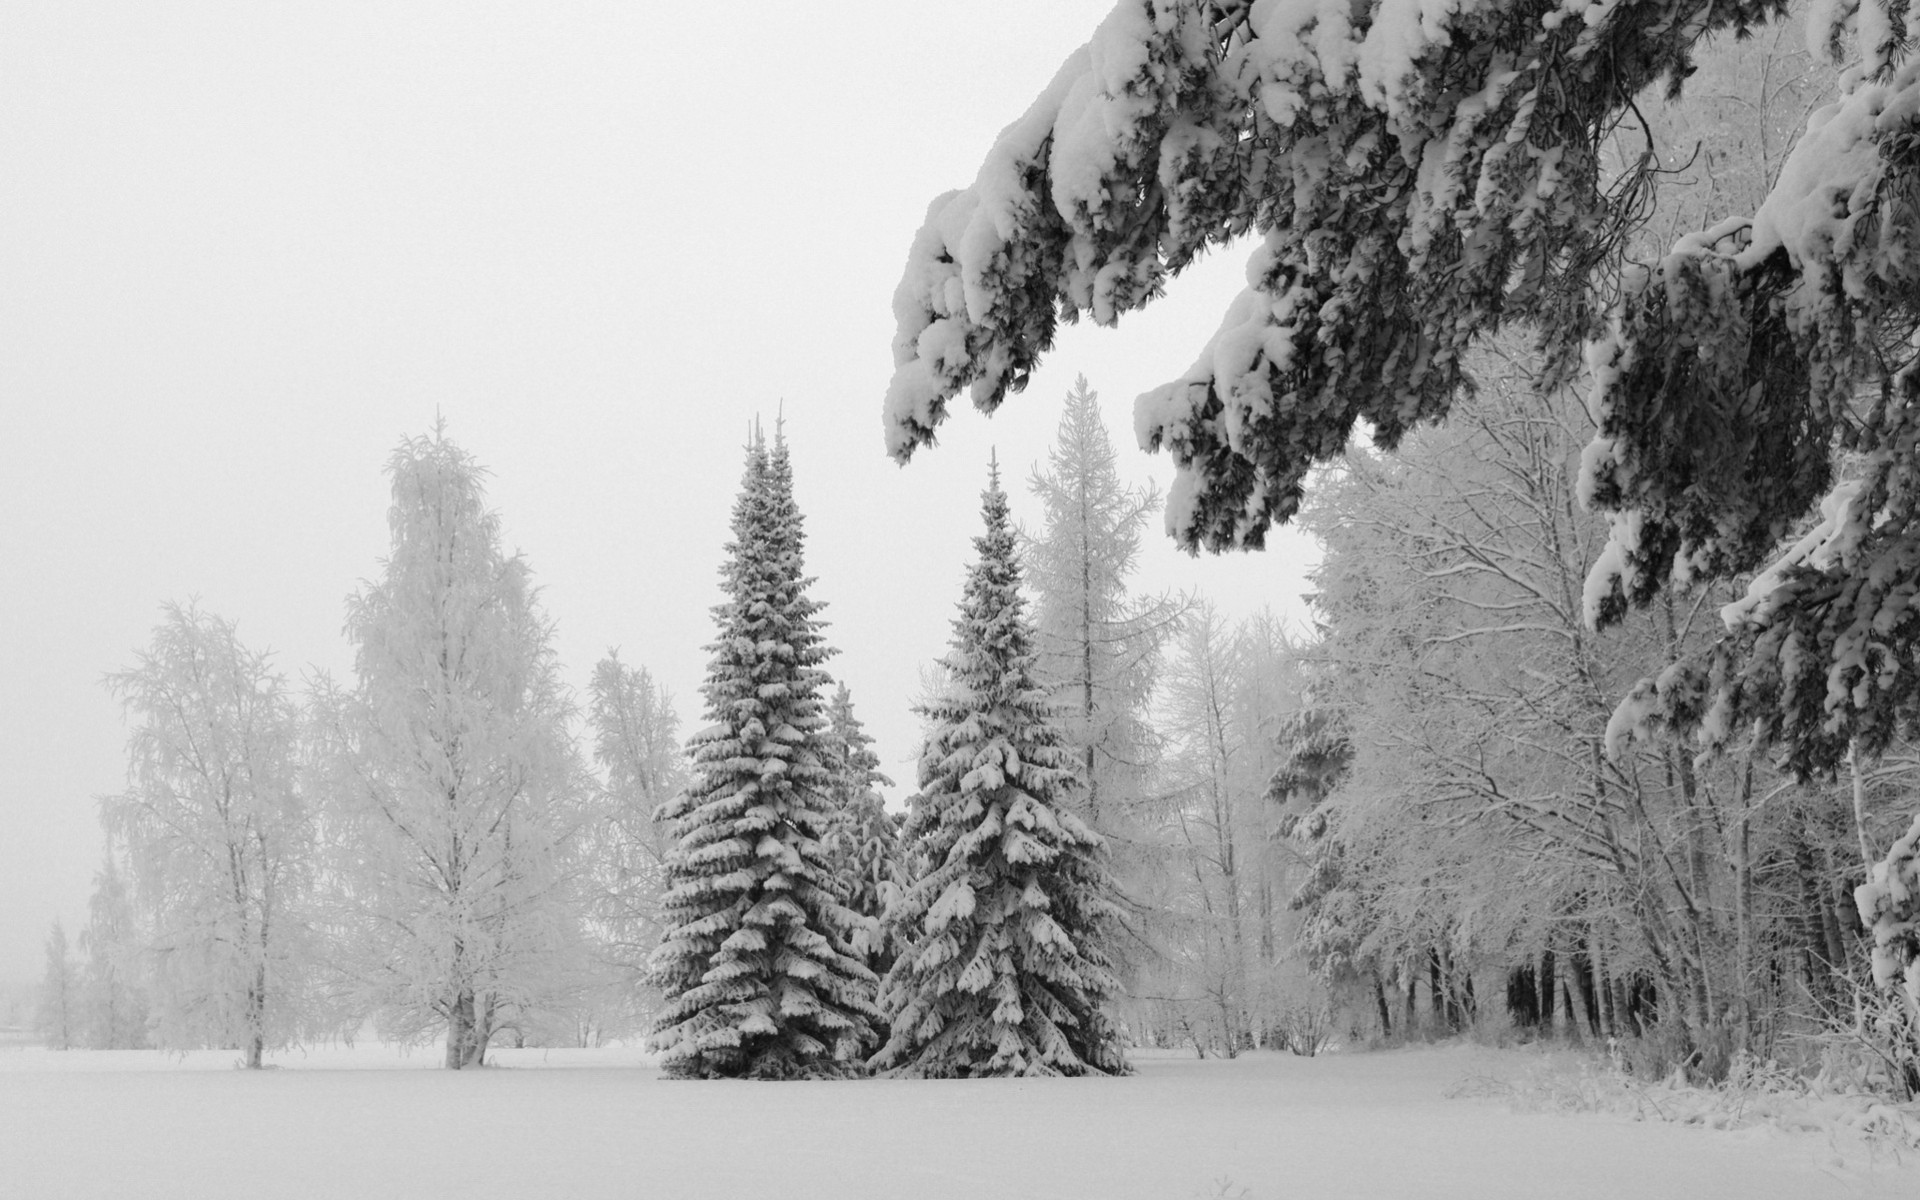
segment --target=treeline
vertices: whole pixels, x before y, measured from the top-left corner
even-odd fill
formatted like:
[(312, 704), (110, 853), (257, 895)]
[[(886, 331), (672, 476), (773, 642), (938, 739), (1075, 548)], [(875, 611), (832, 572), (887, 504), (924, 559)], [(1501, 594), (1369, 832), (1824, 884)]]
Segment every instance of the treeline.
[(1315, 1006), (1313, 983), (1287, 953), (1287, 856), (1276, 852), (1267, 790), (1279, 717), (1295, 706), (1299, 666), (1272, 618), (1229, 629), (1205, 604), (1132, 594), (1128, 580), (1158, 495), (1123, 482), (1095, 394), (1082, 381), (1068, 399), (1057, 446), (1028, 482), (1044, 517), (1035, 530), (1016, 531), (995, 468), (953, 641), (920, 705), (925, 741), (907, 812), (886, 811), (878, 762), (846, 687), (831, 680), (821, 607), (810, 598), (785, 440), (753, 442), (726, 551), (701, 731), (683, 741), (672, 701), (646, 671), (609, 654), (579, 704), (563, 685), (528, 563), (503, 552), (480, 467), (442, 432), (405, 442), (392, 457), (391, 545), (379, 576), (349, 601), (353, 678), (313, 677), (298, 691), (223, 618), (194, 605), (169, 605), (148, 649), (108, 681), (132, 724), (128, 789), (101, 801), (107, 844), (85, 930), (51, 932), (39, 1024), (53, 1046), (234, 1046), (254, 1066), (273, 1048), (324, 1037), (444, 1038), (449, 1067), (476, 1064), (491, 1044), (581, 1044), (646, 1035), (686, 1074), (833, 1074), (879, 1065), (925, 1074), (1123, 1071), (1125, 1043), (1188, 1044), (1222, 1052), (1286, 1041), (1284, 1021)]
[[(610, 653), (594, 670), (582, 713), (564, 684), (527, 562), (502, 552), (498, 516), (485, 505), (482, 468), (439, 430), (402, 444), (391, 459), (390, 549), (379, 578), (351, 598), (346, 629), (355, 651), (351, 682), (315, 676), (300, 693), (222, 617), (194, 605), (169, 604), (146, 652), (108, 680), (132, 726), (127, 790), (101, 799), (107, 848), (77, 948), (57, 924), (49, 937), (38, 1025), (51, 1046), (233, 1046), (255, 1067), (266, 1050), (313, 1038), (351, 1037), (369, 1024), (379, 1036), (407, 1040), (444, 1035), (449, 1067), (478, 1063), (490, 1043), (590, 1044), (639, 1030), (657, 1002), (646, 961), (660, 942), (659, 900), (670, 844), (655, 811), (685, 790), (689, 777), (672, 700), (646, 670)], [(873, 825), (885, 819), (871, 747), (844, 685), (830, 693), (814, 737), (836, 816), (824, 839), (832, 865), (851, 879), (872, 877)], [(878, 912), (871, 885), (862, 909)]]
[(683, 746), (673, 703), (645, 671), (609, 654), (578, 711), (563, 687), (526, 562), (502, 553), (478, 466), (441, 433), (407, 442), (393, 456), (392, 546), (380, 577), (351, 601), (354, 679), (315, 678), (300, 696), (218, 616), (175, 604), (139, 661), (109, 679), (133, 723), (128, 790), (102, 801), (109, 842), (77, 953), (57, 926), (50, 938), (40, 1026), (55, 1046), (235, 1046), (255, 1065), (269, 1048), (322, 1037), (445, 1038), (448, 1066), (474, 1065), (493, 1044), (583, 1044), (648, 1034), (681, 1074), (844, 1075), (877, 1066), (930, 1075), (1124, 1070), (1124, 1045), (1186, 1046), (1207, 1054), (1489, 1031), (1612, 1041), (1653, 1068), (1724, 1074), (1735, 1055), (1847, 1048), (1904, 1080), (1898, 1013), (1865, 985), (1866, 938), (1850, 903), (1868, 852), (1896, 832), (1905, 759), (1830, 783), (1796, 781), (1752, 741), (1741, 755), (1700, 756), (1673, 740), (1634, 739), (1619, 698), (1709, 637), (1732, 587), (1680, 594), (1600, 635), (1585, 622), (1584, 569), (1607, 532), (1573, 492), (1588, 417), (1573, 398), (1543, 407), (1513, 356), (1487, 354), (1477, 404), (1387, 456), (1359, 449), (1321, 479), (1302, 520), (1323, 546), (1308, 641), (1264, 615), (1232, 626), (1203, 600), (1134, 594), (1128, 578), (1158, 496), (1123, 482), (1092, 390), (1074, 388), (1048, 461), (1028, 480), (1043, 520), (1017, 533), (995, 471), (953, 642), (919, 702), (925, 740), (908, 812), (887, 812), (881, 774), (811, 600), (785, 442), (752, 445), (725, 561), (702, 729)]

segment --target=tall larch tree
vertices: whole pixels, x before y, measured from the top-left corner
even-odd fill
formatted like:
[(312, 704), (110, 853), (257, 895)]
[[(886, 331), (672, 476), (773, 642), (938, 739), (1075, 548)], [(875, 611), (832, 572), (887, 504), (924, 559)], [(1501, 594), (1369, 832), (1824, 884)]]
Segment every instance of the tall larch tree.
[(1072, 811), (1076, 772), (1035, 671), (1034, 633), (1025, 611), (1015, 539), (996, 465), (983, 498), (984, 533), (978, 537), (946, 663), (947, 683), (924, 710), (930, 729), (904, 834), (923, 870), (891, 912), (903, 945), (881, 991), (892, 1033), (873, 1065), (912, 1077), (1120, 1074), (1127, 1069), (1117, 1029), (1103, 1008), (1116, 988), (1106, 950), (1115, 911), (1102, 840)]
[(334, 699), (340, 860), (337, 865), (349, 934), (344, 958), (360, 997), (388, 1036), (419, 1037), (444, 1029), (446, 1067), (480, 1066), (492, 1036), (567, 993), (577, 983), (581, 938), (575, 900), (578, 843), (592, 812), (567, 724), (572, 711), (525, 560), (502, 552), (498, 515), (486, 506), (482, 468), (438, 428), (432, 436), (405, 440), (392, 456), (391, 548), (381, 576), (350, 601), (348, 632), (356, 648), (357, 691)]
[(1176, 600), (1133, 596), (1127, 583), (1137, 563), (1141, 535), (1160, 502), (1156, 489), (1132, 487), (1120, 478), (1115, 451), (1100, 412), (1098, 396), (1081, 376), (1069, 393), (1046, 469), (1035, 469), (1028, 486), (1043, 504), (1043, 526), (1024, 541), (1025, 559), (1033, 595), (1038, 677), (1047, 688), (1069, 749), (1082, 774), (1084, 812), (1095, 829), (1109, 835), (1128, 827), (1158, 749), (1145, 715), (1162, 647), (1177, 629), (1181, 606)]
[(248, 1067), (259, 1068), (267, 1047), (289, 1041), (298, 1031), (305, 920), (301, 909), (310, 888), (315, 839), (312, 816), (297, 784), (298, 709), (265, 654), (244, 647), (233, 623), (197, 607), (169, 604), (150, 646), (132, 667), (107, 678), (132, 721), (128, 790), (102, 799), (103, 820), (124, 848), (148, 931), (155, 1033), (169, 1047), (239, 1046)]
[(709, 726), (690, 740), (693, 782), (660, 810), (677, 837), (668, 859), (662, 921), (668, 928), (652, 959), (652, 979), (666, 997), (652, 1034), (670, 1076), (780, 1079), (841, 1076), (857, 1071), (879, 1016), (872, 1000), (876, 981), (851, 939), (857, 921), (837, 891), (827, 841), (834, 824), (830, 776), (822, 757), (829, 723), (820, 694), (827, 681), (820, 604), (807, 596), (801, 519), (793, 495), (791, 465), (784, 438), (777, 435), (771, 454), (757, 433), (749, 452), (722, 576), (726, 600), (713, 611), (719, 628), (703, 693)]

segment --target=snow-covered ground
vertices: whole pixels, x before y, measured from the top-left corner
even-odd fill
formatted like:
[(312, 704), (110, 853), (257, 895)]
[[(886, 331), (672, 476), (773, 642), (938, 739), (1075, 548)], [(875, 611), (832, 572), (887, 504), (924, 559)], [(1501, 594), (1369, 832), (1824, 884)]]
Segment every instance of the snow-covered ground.
[(434, 1053), (361, 1046), (280, 1055), (278, 1070), (247, 1074), (225, 1053), (0, 1051), (0, 1197), (177, 1197), (201, 1200), (306, 1198), (779, 1198), (1190, 1200), (1195, 1197), (1294, 1198), (1718, 1198), (1802, 1200), (1833, 1196), (1920, 1196), (1920, 1157), (1830, 1137), (1762, 1128), (1726, 1132), (1604, 1115), (1519, 1112), (1503, 1100), (1446, 1098), (1462, 1081), (1520, 1077), (1539, 1068), (1536, 1056), (1467, 1046), (1299, 1058), (1261, 1054), (1230, 1062), (1144, 1057), (1131, 1079), (771, 1084), (665, 1082), (636, 1050), (500, 1052), (499, 1069), (462, 1073), (436, 1071)]

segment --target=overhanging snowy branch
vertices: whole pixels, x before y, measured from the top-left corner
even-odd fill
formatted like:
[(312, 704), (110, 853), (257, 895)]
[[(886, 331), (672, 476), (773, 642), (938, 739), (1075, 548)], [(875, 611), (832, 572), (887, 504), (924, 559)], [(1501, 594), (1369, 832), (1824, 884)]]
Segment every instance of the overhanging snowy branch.
[(1108, 322), (1148, 301), (1202, 250), (1255, 230), (1263, 235), (1243, 293), (1191, 372), (1140, 398), (1135, 428), (1144, 446), (1171, 450), (1178, 470), (1167, 504), (1168, 529), (1188, 547), (1259, 547), (1270, 525), (1295, 513), (1308, 467), (1339, 452), (1360, 417), (1389, 445), (1419, 421), (1444, 415), (1462, 380), (1460, 357), (1476, 334), (1518, 317), (1549, 331), (1549, 356), (1563, 365), (1596, 322), (1587, 281), (1639, 204), (1635, 190), (1604, 192), (1597, 148), (1633, 95), (1662, 78), (1684, 76), (1691, 47), (1705, 34), (1778, 16), (1781, 0), (1516, 3), (1512, 0), (1383, 0), (1373, 3), (1123, 0), (1024, 115), (1001, 135), (972, 186), (934, 201), (895, 297), (895, 365), (885, 408), (889, 451), (901, 460), (929, 441), (962, 387), (987, 411), (1022, 385), (1063, 319)]

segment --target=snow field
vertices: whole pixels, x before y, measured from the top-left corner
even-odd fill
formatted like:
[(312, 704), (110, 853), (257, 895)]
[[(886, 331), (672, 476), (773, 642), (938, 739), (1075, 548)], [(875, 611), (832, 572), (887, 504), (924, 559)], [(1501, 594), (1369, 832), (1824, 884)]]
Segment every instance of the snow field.
[(0, 1198), (241, 1198), (629, 1198), (1190, 1200), (1195, 1197), (1288, 1198), (1672, 1198), (1757, 1200), (1920, 1195), (1920, 1162), (1764, 1128), (1728, 1133), (1607, 1116), (1519, 1113), (1496, 1101), (1445, 1098), (1450, 1084), (1481, 1075), (1516, 1078), (1537, 1066), (1536, 1056), (1468, 1047), (1300, 1058), (1261, 1054), (1230, 1061), (1145, 1057), (1131, 1079), (759, 1083), (666, 1081), (636, 1050), (501, 1052), (499, 1070), (437, 1071), (437, 1053), (365, 1047), (278, 1055), (282, 1071), (238, 1072), (231, 1053), (0, 1051)]

